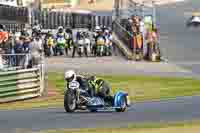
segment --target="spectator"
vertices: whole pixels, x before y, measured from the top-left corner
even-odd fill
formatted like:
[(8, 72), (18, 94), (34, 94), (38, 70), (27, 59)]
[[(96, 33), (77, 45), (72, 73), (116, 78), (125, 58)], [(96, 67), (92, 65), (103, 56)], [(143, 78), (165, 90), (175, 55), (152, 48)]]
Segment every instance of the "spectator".
[(14, 47), (14, 53), (17, 54), (19, 55), (17, 55), (16, 56), (16, 66), (19, 66), (20, 64), (20, 60), (22, 57), (23, 56), (19, 54), (22, 54), (23, 52), (23, 39), (21, 36), (18, 40), (18, 38), (16, 39), (16, 43)]
[(29, 66), (29, 62), (30, 54), (29, 56), (30, 50), (30, 43), (31, 41), (29, 37), (25, 37), (25, 39), (23, 43), (23, 52), (25, 55), (25, 57), (24, 55), (22, 59), (23, 63), (22, 66), (23, 64), (23, 67), (27, 68), (28, 64)]
[(0, 48), (0, 69), (3, 69), (4, 66), (2, 54), (4, 54), (3, 50), (4, 49)]
[(153, 28), (153, 30), (148, 29), (146, 35), (145, 39), (147, 40), (147, 49), (146, 58), (149, 59), (149, 58), (151, 54), (151, 53), (156, 51), (156, 46), (158, 42), (158, 39), (156, 31), (157, 33), (157, 29), (155, 28)]
[(128, 18), (128, 21), (126, 25), (126, 29), (127, 31), (132, 33), (132, 29), (131, 31), (132, 28), (131, 28), (133, 24), (133, 22), (131, 18)]
[(29, 53), (30, 51), (30, 41), (31, 41), (29, 37), (26, 37), (23, 43), (23, 53)]
[(42, 53), (43, 53), (43, 43), (39, 36), (36, 36), (36, 38), (32, 40), (31, 44), (30, 42), (30, 46), (31, 60), (31, 64), (34, 65), (38, 65), (42, 62), (40, 62)]

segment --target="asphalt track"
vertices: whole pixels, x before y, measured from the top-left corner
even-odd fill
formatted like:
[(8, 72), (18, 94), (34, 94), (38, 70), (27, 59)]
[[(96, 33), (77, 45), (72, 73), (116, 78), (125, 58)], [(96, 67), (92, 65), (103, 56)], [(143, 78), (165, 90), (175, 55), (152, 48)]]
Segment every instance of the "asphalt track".
[(168, 59), (170, 63), (173, 63), (181, 66), (185, 68), (191, 69), (194, 73), (196, 73), (200, 74), (200, 69), (199, 71), (200, 63), (200, 55), (199, 53), (200, 49), (199, 40), (199, 36), (200, 28), (190, 28), (186, 27), (186, 22), (191, 16), (191, 12), (198, 12), (200, 8), (200, 2), (197, 0), (184, 0), (187, 1), (182, 3), (182, 2), (167, 6), (158, 7), (157, 10), (157, 20), (161, 35), (161, 49), (163, 53), (164, 56)]
[[(25, 129), (20, 131), (28, 132), (30, 130), (36, 131), (45, 129), (66, 128), (78, 128), (101, 127), (113, 127), (126, 126), (130, 123), (150, 122), (171, 121), (179, 121), (196, 119), (200, 118), (200, 97), (193, 96), (195, 97), (183, 97), (172, 100), (156, 102), (138, 103), (133, 105), (128, 111), (124, 113), (106, 112), (92, 113), (84, 112), (79, 112), (72, 114), (68, 114), (64, 112), (64, 108), (38, 109), (30, 110), (8, 111), (0, 111), (0, 132), (4, 133), (8, 132), (9, 133), (16, 132), (16, 129)], [(193, 7), (196, 8), (200, 7), (200, 3), (193, 1), (194, 2), (179, 3), (175, 5), (171, 5), (158, 8), (158, 18), (160, 22), (161, 32), (161, 45), (163, 52), (171, 62), (178, 64), (187, 68), (191, 68), (194, 73), (198, 73), (199, 59), (200, 55), (199, 52), (200, 48), (199, 41), (199, 33), (198, 29), (189, 29), (185, 28), (185, 21), (187, 20), (187, 16), (184, 15), (184, 11), (185, 12), (193, 10)]]
[(200, 118), (200, 97), (187, 97), (183, 98), (177, 98), (176, 100), (170, 101), (153, 102), (133, 104), (131, 108), (126, 112), (122, 113), (118, 113), (113, 111), (106, 111), (108, 112), (103, 111), (95, 113), (83, 112), (76, 112), (72, 114), (65, 113), (63, 108), (39, 109), (30, 110), (8, 111), (0, 111), (0, 128), (2, 133), (7, 133), (5, 132), (11, 133), (16, 131), (16, 129), (24, 129), (24, 131), (32, 130), (33, 131), (38, 131), (47, 129), (66, 128), (91, 128), (100, 127), (98, 128), (107, 127), (123, 127), (129, 124), (147, 122), (166, 122), (177, 121), (190, 120)]

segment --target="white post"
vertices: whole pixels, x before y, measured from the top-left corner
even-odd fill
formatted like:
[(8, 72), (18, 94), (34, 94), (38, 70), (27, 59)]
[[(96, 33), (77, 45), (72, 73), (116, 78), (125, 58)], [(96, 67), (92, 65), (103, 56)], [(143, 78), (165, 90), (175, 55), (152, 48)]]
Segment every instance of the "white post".
[(44, 54), (42, 51), (41, 56), (41, 60), (39, 65), (38, 65), (40, 76), (40, 95), (42, 96), (44, 94), (45, 88), (44, 83), (45, 85), (45, 65), (44, 58)]
[(146, 40), (145, 39), (146, 29), (144, 21), (145, 14), (144, 13), (144, 1), (143, 1), (141, 6), (142, 14), (142, 18), (141, 22), (142, 20), (144, 25), (143, 26), (142, 36), (143, 34), (143, 51), (144, 55), (145, 55), (147, 51)]
[(155, 1), (152, 1), (153, 14), (153, 19), (154, 23), (153, 21), (155, 27), (156, 25), (156, 6)]

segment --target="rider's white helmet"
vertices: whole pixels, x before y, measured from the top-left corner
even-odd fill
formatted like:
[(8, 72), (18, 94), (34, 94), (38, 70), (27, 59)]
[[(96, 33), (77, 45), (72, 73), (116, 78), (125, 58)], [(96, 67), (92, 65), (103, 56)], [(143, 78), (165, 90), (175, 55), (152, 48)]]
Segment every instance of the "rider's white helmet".
[(109, 30), (105, 30), (105, 33), (109, 33)]
[(67, 72), (66, 70), (64, 77), (66, 81), (70, 82), (75, 80), (76, 78), (76, 74), (74, 70), (68, 70)]
[(58, 29), (63, 29), (63, 27), (61, 26), (59, 26)]
[(96, 26), (95, 29), (96, 31), (100, 31), (101, 30), (100, 26)]

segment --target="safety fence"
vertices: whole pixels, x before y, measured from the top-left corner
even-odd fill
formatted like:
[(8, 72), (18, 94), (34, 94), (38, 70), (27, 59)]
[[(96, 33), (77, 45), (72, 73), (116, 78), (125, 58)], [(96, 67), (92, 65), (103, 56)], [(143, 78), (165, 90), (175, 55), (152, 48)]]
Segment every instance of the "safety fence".
[(41, 24), (44, 29), (55, 29), (59, 26), (74, 28), (87, 28), (91, 29), (95, 27), (97, 25), (102, 25), (111, 27), (112, 25), (112, 16), (97, 16), (91, 12), (66, 12), (44, 11), (32, 10), (31, 13), (31, 22), (29, 23), (33, 24), (37, 21)]
[[(0, 54), (0, 70), (3, 71), (16, 70), (28, 68), (26, 67), (29, 65), (29, 61), (30, 55), (28, 54)], [(30, 64), (31, 66), (33, 65), (31, 64)]]
[(13, 101), (36, 97), (41, 95), (43, 86), (41, 85), (43, 84), (41, 78), (42, 80), (42, 76), (39, 68), (34, 68), (32, 69), (28, 69), (15, 71), (1, 72), (0, 73), (0, 103), (10, 102)]
[(45, 91), (45, 74), (44, 58), (37, 58), (39, 64), (35, 64), (35, 62), (31, 62), (31, 64), (29, 61), (33, 60), (33, 57), (30, 57), (30, 54), (0, 54), (1, 59), (0, 60), (0, 67), (1, 65), (0, 72), (0, 103), (11, 102), (11, 101), (22, 100), (29, 98), (31, 98), (43, 95)]
[(28, 12), (28, 8), (22, 7), (17, 7), (5, 5), (0, 5), (0, 24), (1, 24), (5, 25), (8, 30), (11, 31), (19, 31), (19, 30), (24, 28), (25, 27), (25, 23), (27, 23), (29, 18), (28, 16), (29, 10)]

